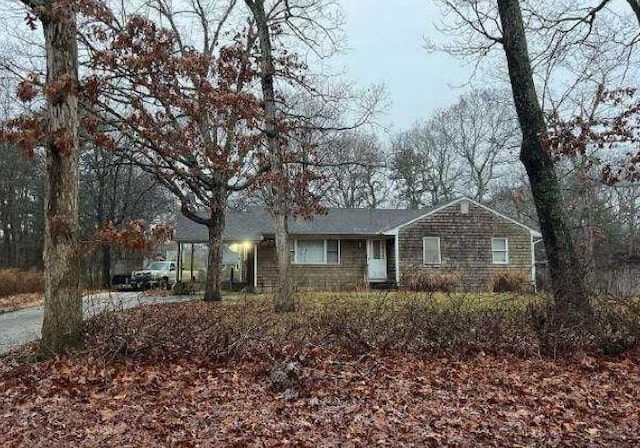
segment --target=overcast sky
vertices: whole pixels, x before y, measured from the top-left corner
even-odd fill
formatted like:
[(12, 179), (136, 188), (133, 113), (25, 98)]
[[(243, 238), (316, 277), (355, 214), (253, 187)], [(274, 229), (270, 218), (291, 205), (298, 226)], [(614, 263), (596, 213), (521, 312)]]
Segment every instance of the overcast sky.
[(464, 84), (470, 79), (471, 68), (459, 60), (444, 54), (428, 52), (424, 47), (425, 37), (435, 40), (443, 39), (434, 26), (439, 23), (440, 12), (430, 0), (341, 0), (346, 18), (346, 31), (348, 38), (348, 51), (335, 58), (335, 64), (347, 68), (348, 75), (362, 84), (384, 83), (391, 103), (385, 122), (393, 125), (393, 130), (404, 129), (416, 121), (425, 118), (435, 109), (453, 103), (459, 95), (469, 90)]

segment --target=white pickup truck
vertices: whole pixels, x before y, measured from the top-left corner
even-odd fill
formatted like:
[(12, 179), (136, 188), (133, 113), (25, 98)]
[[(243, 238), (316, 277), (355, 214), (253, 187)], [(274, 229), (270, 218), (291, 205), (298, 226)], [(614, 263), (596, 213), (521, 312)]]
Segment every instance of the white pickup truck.
[(176, 261), (153, 261), (146, 266), (143, 270), (137, 271), (133, 271), (131, 275), (130, 282), (131, 287), (138, 289), (147, 289), (153, 287), (161, 287), (169, 289), (176, 283)]

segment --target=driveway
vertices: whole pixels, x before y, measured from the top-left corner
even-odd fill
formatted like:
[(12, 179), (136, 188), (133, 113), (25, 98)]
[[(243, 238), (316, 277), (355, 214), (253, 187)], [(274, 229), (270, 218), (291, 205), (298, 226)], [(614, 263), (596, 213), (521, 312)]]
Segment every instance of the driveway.
[[(43, 306), (39, 307), (0, 314), (0, 355), (16, 347), (40, 338), (40, 334), (43, 317)], [(146, 304), (192, 301), (194, 296), (173, 296), (153, 297), (145, 296), (138, 292), (112, 292), (89, 295), (83, 298), (83, 307), (85, 318), (90, 317), (106, 310), (131, 308)]]

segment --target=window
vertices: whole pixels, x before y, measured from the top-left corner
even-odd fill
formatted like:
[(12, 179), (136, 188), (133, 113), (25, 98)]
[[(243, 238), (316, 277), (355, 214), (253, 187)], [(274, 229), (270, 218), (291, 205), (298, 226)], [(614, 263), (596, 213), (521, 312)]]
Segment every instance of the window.
[(386, 245), (384, 240), (375, 240), (371, 241), (371, 253), (372, 259), (377, 260), (381, 260), (385, 258), (385, 253)]
[(493, 264), (508, 264), (508, 242), (507, 238), (492, 238), (492, 254)]
[(327, 264), (339, 264), (339, 244), (338, 240), (326, 240), (326, 255), (327, 261), (326, 259)]
[(295, 240), (292, 252), (292, 261), (296, 264), (340, 264), (340, 247), (339, 240)]
[(423, 237), (423, 258), (424, 264), (441, 264), (441, 258), (440, 237)]

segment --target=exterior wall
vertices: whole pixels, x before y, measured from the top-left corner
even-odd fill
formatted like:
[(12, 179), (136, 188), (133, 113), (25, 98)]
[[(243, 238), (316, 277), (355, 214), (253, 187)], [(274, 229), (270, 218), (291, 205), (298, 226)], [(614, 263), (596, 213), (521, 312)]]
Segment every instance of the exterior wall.
[[(295, 287), (299, 290), (341, 290), (358, 288), (366, 285), (367, 266), (366, 255), (366, 243), (364, 239), (360, 240), (342, 239), (340, 243), (340, 265), (291, 265), (291, 272)], [(275, 286), (277, 275), (277, 263), (275, 243), (272, 239), (259, 243), (257, 251), (258, 274), (257, 279), (257, 292), (271, 292)]]
[(396, 264), (395, 257), (396, 259), (395, 248), (395, 238), (391, 238), (386, 240), (386, 249), (387, 271), (387, 281), (395, 281), (396, 277)]
[[(414, 269), (433, 272), (456, 271), (461, 275), (462, 283), (461, 288), (468, 291), (487, 290), (491, 289), (491, 279), (494, 272), (506, 269), (524, 271), (530, 280), (532, 272), (531, 237), (529, 230), (500, 217), (483, 208), (471, 203), (467, 214), (461, 214), (461, 203), (456, 203), (420, 220), (401, 228), (398, 233), (399, 243), (399, 260), (402, 285), (402, 275)], [(437, 266), (423, 264), (423, 237), (440, 237), (442, 264)], [(508, 264), (492, 264), (491, 238), (508, 238)]]

